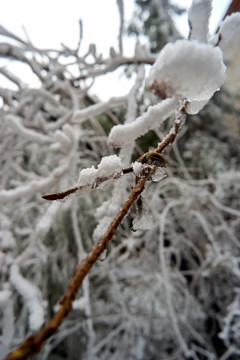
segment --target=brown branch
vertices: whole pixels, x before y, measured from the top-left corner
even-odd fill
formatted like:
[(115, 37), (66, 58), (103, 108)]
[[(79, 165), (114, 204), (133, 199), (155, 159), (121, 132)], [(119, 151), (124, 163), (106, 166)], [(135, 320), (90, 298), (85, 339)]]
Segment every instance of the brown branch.
[(185, 115), (184, 113), (180, 113), (180, 115), (178, 119), (176, 119), (172, 128), (169, 133), (158, 146), (155, 152), (160, 153), (169, 145), (173, 143), (177, 135), (180, 128), (184, 122), (185, 120)]
[(71, 194), (76, 192), (79, 188), (80, 187), (74, 187), (62, 192), (53, 193), (42, 195), (42, 197), (43, 199), (51, 201), (56, 200), (61, 200), (65, 198), (67, 196)]
[(61, 307), (52, 319), (40, 330), (28, 338), (15, 350), (8, 355), (4, 360), (22, 360), (27, 359), (32, 355), (40, 351), (45, 341), (49, 339), (58, 329), (63, 320), (71, 310), (72, 304), (81, 285), (84, 279), (94, 264), (99, 258), (102, 252), (106, 249), (117, 229), (135, 201), (138, 199), (139, 195), (143, 192), (146, 182), (151, 176), (153, 170), (150, 166), (145, 172), (136, 185), (132, 190), (131, 194), (127, 200), (126, 200), (121, 209), (112, 222), (106, 233), (94, 246), (86, 258), (79, 263), (76, 269), (75, 274), (69, 284), (69, 286), (60, 302)]
[[(140, 177), (136, 176), (137, 184), (133, 188), (131, 194), (122, 207), (110, 225), (106, 233), (93, 247), (91, 251), (84, 260), (79, 263), (76, 269), (75, 274), (69, 284), (69, 286), (59, 303), (61, 307), (52, 319), (40, 330), (28, 338), (15, 350), (7, 356), (4, 360), (23, 360), (28, 358), (35, 353), (41, 351), (45, 341), (49, 339), (54, 333), (56, 333), (63, 320), (72, 309), (72, 304), (80, 287), (85, 277), (91, 269), (94, 263), (96, 262), (107, 247), (120, 224), (129, 211), (134, 202), (138, 199), (145, 187), (146, 182), (150, 180), (155, 171), (157, 166), (166, 167), (166, 161), (161, 153), (164, 149), (174, 141), (185, 117), (184, 110), (183, 108), (179, 116), (175, 121), (173, 126), (169, 133), (158, 146), (154, 151), (150, 151), (141, 156), (138, 161), (145, 164)], [(77, 191), (80, 187), (76, 187), (63, 192), (43, 195), (43, 199), (51, 200), (62, 199), (66, 196)], [(132, 167), (131, 167), (122, 170), (123, 175), (124, 174), (134, 171)], [(151, 166), (155, 163), (156, 166)]]

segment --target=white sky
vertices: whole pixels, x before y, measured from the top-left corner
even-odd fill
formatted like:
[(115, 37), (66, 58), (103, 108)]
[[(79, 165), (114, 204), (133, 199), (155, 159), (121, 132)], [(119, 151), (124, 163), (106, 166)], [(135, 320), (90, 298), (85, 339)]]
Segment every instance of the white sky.
[[(111, 45), (117, 49), (118, 44), (117, 39), (119, 24), (119, 18), (116, 4), (116, 0), (43, 0), (39, 1), (27, 0), (6, 0), (1, 2), (0, 24), (17, 35), (25, 38), (22, 26), (24, 26), (33, 44), (38, 47), (45, 48), (59, 48), (61, 43), (74, 48), (76, 47), (78, 41), (79, 29), (78, 21), (82, 18), (83, 24), (83, 40), (81, 48), (84, 54), (90, 43), (95, 43), (97, 47), (97, 51), (107, 55)], [(106, 86), (106, 79), (100, 78), (96, 83), (94, 90), (104, 99), (114, 95), (119, 95), (127, 92), (126, 87), (130, 87), (129, 83), (122, 77), (119, 81), (120, 70), (115, 74), (111, 75), (115, 82), (121, 83), (121, 88), (118, 86)], [(223, 16), (231, 0), (213, 0), (213, 8), (212, 17), (210, 25), (210, 33), (215, 30), (220, 20)], [(124, 0), (126, 22), (130, 19), (134, 5), (134, 0)], [(188, 29), (187, 19), (186, 15), (178, 19), (177, 23), (181, 30), (187, 37)], [(124, 48), (127, 55), (133, 55), (133, 41), (126, 39)], [(170, 0), (173, 2), (187, 8), (191, 5), (191, 0)], [(6, 41), (3, 37), (0, 41)]]

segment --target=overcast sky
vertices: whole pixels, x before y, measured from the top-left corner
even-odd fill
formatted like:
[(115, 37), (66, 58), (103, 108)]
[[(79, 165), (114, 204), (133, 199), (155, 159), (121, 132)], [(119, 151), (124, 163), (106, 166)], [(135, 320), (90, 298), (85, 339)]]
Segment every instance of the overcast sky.
[[(100, 52), (107, 56), (110, 46), (115, 46), (117, 49), (117, 39), (119, 23), (118, 11), (116, 4), (116, 0), (43, 0), (39, 1), (27, 0), (7, 0), (1, 2), (0, 23), (9, 30), (20, 36), (25, 37), (22, 26), (24, 26), (33, 44), (38, 47), (45, 48), (60, 48), (62, 42), (67, 46), (75, 48), (78, 42), (79, 28), (78, 22), (80, 18), (83, 22), (83, 34), (82, 51), (87, 50), (89, 43), (96, 43), (98, 52)], [(223, 16), (231, 0), (213, 0), (213, 8), (212, 17), (210, 25), (210, 33), (215, 30), (220, 20)], [(124, 0), (126, 24), (131, 17), (134, 6), (134, 0)], [(187, 20), (186, 15), (180, 18), (177, 23), (180, 28), (181, 32), (187, 36), (188, 30)], [(125, 52), (129, 55), (133, 54), (132, 41), (126, 41)], [(189, 7), (192, 0), (171, 0), (184, 7)], [(101, 91), (101, 84), (102, 80), (98, 80), (97, 91)], [(104, 98), (108, 97), (108, 91), (104, 91)], [(120, 73), (113, 75), (116, 80)], [(121, 77), (121, 83), (125, 81)], [(113, 95), (112, 90), (109, 92)]]

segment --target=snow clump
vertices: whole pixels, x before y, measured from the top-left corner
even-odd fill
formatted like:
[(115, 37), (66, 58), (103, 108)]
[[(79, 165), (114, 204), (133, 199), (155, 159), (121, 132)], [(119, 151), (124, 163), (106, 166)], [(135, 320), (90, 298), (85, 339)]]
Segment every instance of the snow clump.
[(200, 43), (197, 41), (179, 40), (174, 43), (168, 43), (162, 50), (150, 71), (147, 81), (147, 86), (157, 95), (163, 98), (172, 97), (185, 99), (189, 102), (194, 101), (208, 101), (224, 82), (226, 68), (223, 62), (221, 49), (205, 43)]
[(122, 170), (122, 166), (121, 159), (116, 155), (109, 155), (111, 156), (106, 156), (102, 158), (100, 163), (97, 169), (93, 166), (89, 168), (81, 170), (78, 179), (77, 186), (79, 186), (78, 195), (83, 195), (89, 193), (93, 188), (101, 189), (105, 189), (110, 186), (113, 182), (121, 176)]

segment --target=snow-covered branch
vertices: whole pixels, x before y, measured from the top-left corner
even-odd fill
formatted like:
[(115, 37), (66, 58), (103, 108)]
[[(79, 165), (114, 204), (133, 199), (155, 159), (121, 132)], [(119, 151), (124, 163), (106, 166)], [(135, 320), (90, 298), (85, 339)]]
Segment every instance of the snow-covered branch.
[[(119, 12), (118, 47), (110, 47), (108, 56), (99, 55), (97, 44), (89, 44), (87, 51), (83, 50), (83, 25), (80, 21), (80, 37), (76, 48), (72, 49), (65, 45), (59, 50), (41, 49), (0, 26), (0, 33), (5, 39), (0, 46), (1, 59), (21, 62), (30, 68), (38, 85), (34, 88), (6, 64), (1, 67), (0, 74), (13, 84), (14, 89), (0, 88), (0, 183), (0, 275), (0, 352), (7, 360), (26, 359), (41, 350), (43, 360), (61, 356), (69, 360), (78, 354), (87, 359), (142, 359), (155, 358), (184, 360), (188, 357), (208, 360), (234, 358), (239, 355), (239, 256), (239, 141), (237, 133), (223, 133), (224, 115), (235, 114), (228, 98), (222, 101), (222, 88), (227, 74), (222, 52), (239, 31), (240, 14), (233, 14), (225, 19), (214, 36), (209, 38), (209, 22), (212, 4), (211, 0), (193, 0), (188, 16), (190, 28), (189, 39), (181, 39), (173, 28), (167, 1), (139, 2), (131, 28), (133, 33), (138, 34), (132, 57), (125, 53), (125, 36), (124, 1), (116, 0)], [(94, 95), (94, 80), (120, 68), (135, 79), (122, 96), (112, 96), (107, 102)], [(151, 49), (161, 49), (158, 54), (150, 52), (142, 42), (141, 23), (145, 26), (144, 33)], [(65, 319), (72, 309), (74, 315)], [(49, 202), (42, 199), (62, 201)], [(51, 337), (51, 341), (42, 346)]]

